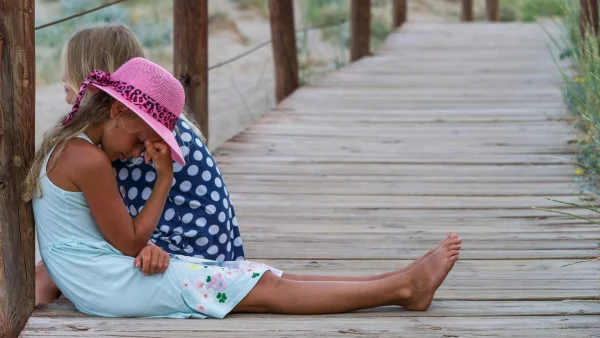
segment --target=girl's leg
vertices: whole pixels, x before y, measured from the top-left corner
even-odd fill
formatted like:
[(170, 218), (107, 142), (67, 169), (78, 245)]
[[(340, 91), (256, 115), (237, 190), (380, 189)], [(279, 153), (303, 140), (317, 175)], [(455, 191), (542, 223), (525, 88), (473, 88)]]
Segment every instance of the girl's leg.
[(460, 250), (460, 245), (461, 241), (456, 234), (450, 233), (447, 238), (442, 241), (437, 247), (431, 250), (421, 257), (404, 268), (394, 271), (376, 275), (364, 276), (341, 276), (319, 275), (301, 275), (285, 273), (281, 277), (285, 279), (300, 281), (346, 281), (361, 282), (372, 281), (386, 278), (409, 271), (416, 266), (429, 256), (444, 243), (450, 240), (454, 240), (455, 245), (458, 245), (457, 250)]
[(59, 297), (61, 293), (58, 287), (54, 283), (51, 279), (42, 261), (41, 261), (36, 265), (35, 272), (35, 302), (36, 306), (40, 304), (47, 304), (51, 302)]
[(446, 241), (426, 259), (409, 271), (378, 280), (362, 282), (314, 281), (298, 281), (279, 278), (270, 273), (265, 274), (250, 293), (234, 308), (233, 312), (249, 312), (291, 314), (317, 314), (338, 313), (393, 304), (402, 306), (409, 310), (426, 310), (431, 303), (434, 294), (452, 268), (458, 257), (459, 251), (451, 249), (455, 245), (450, 241)]

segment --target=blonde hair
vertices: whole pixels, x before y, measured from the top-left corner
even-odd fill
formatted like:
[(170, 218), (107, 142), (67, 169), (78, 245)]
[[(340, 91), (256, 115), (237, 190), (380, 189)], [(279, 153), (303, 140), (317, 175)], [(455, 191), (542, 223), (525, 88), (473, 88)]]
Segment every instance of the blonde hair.
[[(118, 24), (103, 24), (103, 25), (86, 28), (77, 31), (64, 46), (62, 59), (64, 60), (65, 82), (74, 92), (78, 93), (81, 82), (95, 69), (103, 70), (111, 74), (122, 65), (132, 58), (145, 56), (142, 46), (136, 36), (128, 27)], [(27, 202), (40, 193), (39, 182), (41, 169), (44, 159), (53, 147), (57, 147), (53, 163), (48, 167), (46, 174), (56, 168), (56, 164), (66, 142), (91, 128), (99, 126), (109, 118), (111, 105), (115, 100), (108, 95), (100, 92), (95, 95), (86, 95), (77, 113), (66, 126), (61, 123), (62, 119), (54, 125), (52, 129), (45, 133), (40, 149), (36, 153), (33, 163), (25, 182), (25, 192), (23, 197)], [(181, 113), (180, 118), (189, 125), (196, 134), (204, 141), (205, 140), (197, 124), (189, 113), (185, 109)], [(176, 133), (180, 132), (176, 127)]]
[(102, 91), (98, 91), (98, 93), (93, 95), (86, 95), (77, 112), (68, 124), (63, 125), (61, 121), (55, 123), (52, 129), (45, 133), (44, 138), (40, 147), (35, 154), (32, 166), (29, 171), (25, 181), (25, 191), (23, 197), (24, 200), (28, 201), (36, 197), (41, 196), (41, 191), (39, 186), (41, 170), (46, 157), (54, 147), (56, 147), (53, 161), (47, 165), (45, 176), (57, 167), (59, 157), (64, 149), (64, 145), (69, 141), (89, 129), (100, 126), (109, 119), (111, 107), (115, 99)]

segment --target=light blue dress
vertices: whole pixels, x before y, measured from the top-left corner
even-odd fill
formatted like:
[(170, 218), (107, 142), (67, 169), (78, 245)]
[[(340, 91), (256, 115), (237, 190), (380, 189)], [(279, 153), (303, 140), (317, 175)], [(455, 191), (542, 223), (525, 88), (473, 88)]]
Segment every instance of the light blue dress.
[[(71, 300), (79, 311), (92, 315), (110, 317), (223, 318), (249, 293), (267, 270), (281, 277), (282, 272), (263, 264), (246, 261), (222, 262), (172, 255), (170, 265), (165, 273), (144, 276), (139, 268), (134, 267), (134, 258), (125, 256), (106, 241), (95, 222), (83, 193), (66, 191), (54, 185), (46, 175), (46, 165), (52, 150), (45, 159), (41, 171), (40, 184), (42, 195), (32, 201), (42, 258), (51, 277), (65, 296)], [(83, 133), (80, 137), (92, 142)]]

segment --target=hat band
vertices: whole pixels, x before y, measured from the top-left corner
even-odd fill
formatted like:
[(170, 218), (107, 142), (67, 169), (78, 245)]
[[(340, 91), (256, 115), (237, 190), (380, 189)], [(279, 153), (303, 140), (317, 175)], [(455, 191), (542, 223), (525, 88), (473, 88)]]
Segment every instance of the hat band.
[(134, 86), (122, 81), (111, 80), (110, 74), (100, 70), (93, 70), (90, 74), (82, 83), (75, 103), (71, 111), (63, 121), (63, 124), (67, 124), (78, 110), (88, 85), (92, 84), (103, 87), (110, 87), (119, 94), (126, 100), (160, 123), (171, 131), (173, 131), (179, 117), (158, 102), (150, 96)]

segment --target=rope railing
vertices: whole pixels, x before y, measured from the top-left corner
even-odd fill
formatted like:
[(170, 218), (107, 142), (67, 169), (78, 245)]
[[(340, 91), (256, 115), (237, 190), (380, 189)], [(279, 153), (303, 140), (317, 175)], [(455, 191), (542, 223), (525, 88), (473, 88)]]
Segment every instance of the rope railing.
[(58, 20), (47, 23), (46, 24), (35, 27), (35, 30), (37, 30), (58, 24), (78, 17), (97, 11), (102, 9), (122, 2), (127, 1), (128, 0), (117, 0), (110, 3), (103, 5), (97, 7), (92, 9), (75, 14)]
[[(246, 56), (272, 43), (272, 39), (264, 41), (248, 50), (235, 56), (231, 58), (208, 67), (209, 71), (223, 66), (238, 60), (245, 56)], [(348, 22), (348, 20), (341, 20), (340, 22), (334, 23), (325, 24), (302, 28), (295, 31), (297, 33), (301, 33), (307, 31), (312, 31), (312, 30), (328, 28), (338, 26)]]

